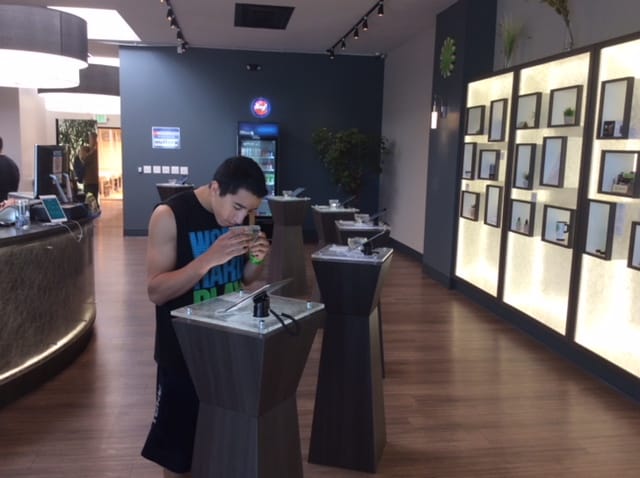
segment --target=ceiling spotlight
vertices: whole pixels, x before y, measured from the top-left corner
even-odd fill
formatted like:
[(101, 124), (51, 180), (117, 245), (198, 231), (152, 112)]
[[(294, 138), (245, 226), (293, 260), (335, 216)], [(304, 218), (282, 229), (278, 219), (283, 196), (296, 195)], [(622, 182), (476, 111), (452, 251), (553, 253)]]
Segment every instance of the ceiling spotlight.
[(343, 38), (341, 42), (341, 45), (340, 46), (342, 50), (346, 49), (346, 42), (344, 38)]
[(367, 31), (368, 29), (368, 21), (366, 15), (363, 19), (362, 25), (362, 29), (363, 31)]
[(353, 38), (356, 39), (360, 38), (359, 37), (359, 34), (357, 26), (354, 30), (353, 34)]
[(383, 16), (384, 14), (384, 6), (383, 1), (380, 1), (378, 5), (377, 15), (379, 16)]
[(184, 36), (181, 30), (178, 30), (176, 34), (176, 36), (177, 40), (184, 41)]
[(329, 49), (327, 51), (328, 55), (329, 53), (329, 58), (333, 60), (335, 58), (335, 54), (333, 48)]
[(179, 26), (177, 21), (175, 17), (173, 17), (170, 21), (170, 27), (173, 29), (179, 28)]
[(168, 22), (174, 19), (175, 17), (175, 15), (172, 8), (168, 8), (166, 16)]

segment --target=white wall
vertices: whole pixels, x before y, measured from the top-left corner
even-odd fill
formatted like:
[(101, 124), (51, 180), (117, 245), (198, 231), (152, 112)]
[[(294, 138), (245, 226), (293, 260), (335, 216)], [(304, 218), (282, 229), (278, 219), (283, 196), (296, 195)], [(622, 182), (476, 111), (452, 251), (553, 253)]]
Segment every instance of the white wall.
[[(566, 31), (562, 18), (552, 8), (538, 0), (497, 0), (497, 26), (501, 24), (504, 18), (508, 18), (524, 27), (510, 64), (515, 65), (542, 58), (564, 51)], [(571, 27), (574, 38), (574, 48), (586, 46), (620, 36), (640, 31), (640, 3), (636, 0), (573, 0), (569, 2)], [(494, 65), (497, 70), (504, 66), (500, 28), (496, 29), (496, 49)]]
[(426, 189), (430, 103), (432, 84), (432, 71), (435, 34), (435, 27), (427, 28), (404, 44), (387, 55), (385, 63), (382, 133), (392, 142), (392, 156), (383, 166), (383, 173), (381, 177), (380, 204), (388, 209), (385, 218), (391, 227), (391, 234), (394, 239), (416, 251), (422, 253), (425, 221), (424, 206), (426, 198)]

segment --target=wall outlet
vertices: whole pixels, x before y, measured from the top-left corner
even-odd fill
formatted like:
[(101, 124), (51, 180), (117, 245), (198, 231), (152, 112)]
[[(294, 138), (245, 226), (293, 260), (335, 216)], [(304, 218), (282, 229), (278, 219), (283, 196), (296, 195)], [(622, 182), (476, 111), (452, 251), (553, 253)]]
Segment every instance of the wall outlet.
[(143, 168), (143, 171), (141, 171), (145, 174), (151, 174), (152, 172), (152, 166), (150, 165), (145, 165), (141, 168)]
[(159, 165), (153, 165), (152, 168), (153, 174), (161, 174), (161, 166)]
[(170, 171), (172, 175), (176, 175), (180, 174), (179, 171), (179, 166), (171, 166), (170, 169)]
[(188, 166), (180, 166), (179, 170), (179, 174), (185, 176), (186, 176), (189, 174), (189, 170)]
[(170, 174), (170, 166), (165, 166), (164, 164), (161, 168), (162, 174)]

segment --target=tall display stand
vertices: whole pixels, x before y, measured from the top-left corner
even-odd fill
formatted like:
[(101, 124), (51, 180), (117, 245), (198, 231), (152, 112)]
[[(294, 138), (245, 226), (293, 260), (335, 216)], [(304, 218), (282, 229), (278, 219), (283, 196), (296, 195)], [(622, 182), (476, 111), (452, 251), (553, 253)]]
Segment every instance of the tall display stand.
[(302, 226), (309, 207), (310, 198), (274, 196), (269, 196), (268, 201), (273, 217), (274, 226), (271, 251), (268, 266), (268, 277), (271, 282), (289, 278), (293, 279), (290, 283), (281, 289), (280, 294), (288, 296), (301, 296), (307, 292), (307, 283)]
[(318, 235), (318, 245), (321, 247), (328, 244), (339, 243), (335, 223), (338, 220), (354, 220), (354, 214), (360, 211), (355, 208), (333, 207), (326, 205), (315, 205), (312, 207), (314, 224)]
[(345, 220), (337, 220), (335, 223), (337, 234), (338, 244), (347, 245), (349, 238), (360, 237), (368, 239), (374, 237), (376, 238), (372, 240), (373, 247), (390, 247), (391, 243), (390, 238), (390, 228), (385, 225), (380, 225), (361, 223), (356, 223), (355, 221)]
[(296, 390), (318, 327), (323, 315), (323, 305), (282, 297), (270, 296), (270, 308), (280, 314), (287, 314), (297, 319), (298, 329), (286, 318), (286, 329), (271, 315), (262, 319), (254, 317), (252, 300), (248, 300), (229, 313), (222, 311), (242, 297), (242, 293), (234, 293), (173, 311), (175, 329), (200, 401), (192, 469), (194, 478), (224, 477), (229, 478), (280, 478), (284, 476), (295, 478), (303, 477), (296, 399)]
[(375, 473), (386, 442), (386, 432), (379, 337), (378, 304), (383, 283), (391, 263), (392, 249), (384, 248), (375, 250), (373, 255), (366, 256), (358, 250), (353, 251), (344, 246), (329, 245), (312, 254), (312, 261), (327, 313), (325, 322), (308, 462)]

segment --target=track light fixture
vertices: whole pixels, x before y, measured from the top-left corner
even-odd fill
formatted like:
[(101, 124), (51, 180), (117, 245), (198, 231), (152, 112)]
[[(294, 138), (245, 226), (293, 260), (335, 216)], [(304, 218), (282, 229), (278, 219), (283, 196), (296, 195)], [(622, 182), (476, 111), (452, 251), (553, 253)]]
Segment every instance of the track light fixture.
[(160, 0), (160, 4), (166, 4), (167, 9), (166, 16), (168, 22), (171, 29), (177, 30), (176, 34), (177, 46), (177, 53), (182, 54), (189, 48), (189, 44), (185, 38), (183, 29), (180, 27), (177, 16), (173, 7), (170, 0)]
[(346, 40), (351, 34), (356, 41), (359, 37), (359, 29), (360, 27), (364, 33), (369, 30), (368, 18), (373, 12), (377, 10), (377, 16), (384, 16), (384, 0), (378, 0), (359, 20), (356, 24), (351, 27), (345, 34), (328, 49), (326, 51), (331, 59), (335, 58), (335, 52), (339, 45), (341, 51), (346, 49)]

